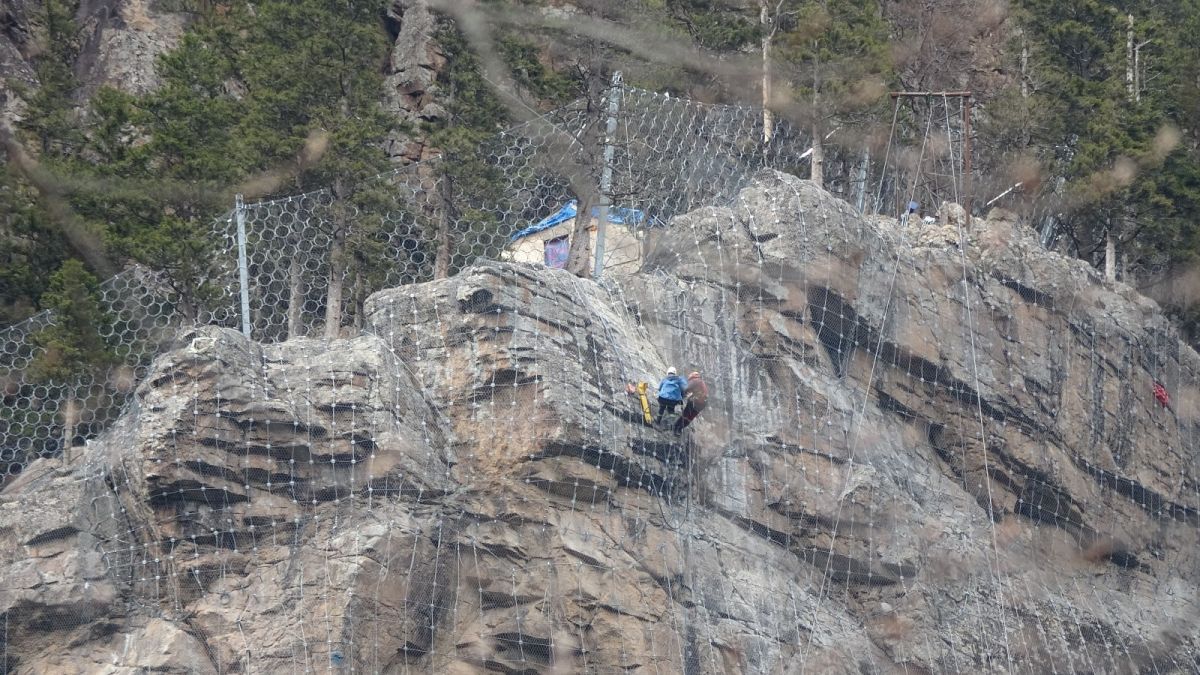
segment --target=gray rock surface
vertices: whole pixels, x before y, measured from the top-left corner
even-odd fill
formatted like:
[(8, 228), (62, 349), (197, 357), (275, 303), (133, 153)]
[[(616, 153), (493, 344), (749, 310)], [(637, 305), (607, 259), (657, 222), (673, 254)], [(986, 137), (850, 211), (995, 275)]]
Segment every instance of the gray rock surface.
[[(188, 13), (169, 11), (170, 4), (146, 0), (86, 0), (80, 3), (75, 17), (80, 51), (73, 70), (80, 83), (79, 102), (86, 102), (101, 86), (110, 86), (136, 95), (155, 90), (161, 81), (156, 71), (158, 57), (178, 44), (187, 26)], [(447, 60), (435, 40), (437, 19), (424, 0), (394, 0), (387, 13), (397, 32), (381, 99), (387, 111), (417, 130), (422, 123), (438, 121), (447, 113), (438, 97), (437, 76)], [(0, 121), (20, 120), (24, 106), (12, 84), (32, 89), (38, 86), (35, 61), (45, 48), (44, 8), (34, 0), (7, 0), (0, 10)], [(416, 162), (438, 154), (437, 148), (428, 147), (421, 133), (409, 135), (397, 132), (388, 142), (388, 154), (402, 162)], [(235, 89), (241, 85), (231, 81), (230, 87)]]
[[(81, 85), (78, 98), (83, 102), (103, 86), (111, 86), (130, 93), (143, 94), (157, 87), (159, 79), (155, 71), (157, 57), (177, 44), (186, 26), (186, 14), (163, 10), (161, 4), (148, 0), (86, 0), (79, 4), (75, 17), (78, 34), (75, 38), (81, 47), (73, 69)], [(47, 38), (42, 3), (29, 0), (8, 0), (0, 11), (0, 74), (0, 120), (20, 119), (23, 104), (11, 83), (34, 89), (38, 84), (35, 66), (36, 58), (45, 50)]]
[[(1198, 661), (1200, 357), (1179, 343), (1154, 304), (1077, 263), (1042, 251), (1009, 219), (976, 221), (957, 245), (860, 220), (847, 206), (803, 180), (766, 172), (731, 205), (680, 216), (649, 250), (641, 272), (597, 283), (539, 267), (483, 262), (450, 279), (379, 292), (367, 302), (366, 336), (259, 346), (230, 331), (203, 327), (182, 336), (138, 390), (136, 406), (70, 465), (43, 459), (0, 495), (0, 611), (8, 627), (1, 650), (13, 672), (355, 672), (648, 673), (1195, 672)], [(626, 382), (656, 379), (668, 365), (703, 371), (713, 391), (709, 406), (683, 438), (644, 423)], [(1154, 404), (1151, 378), (1161, 378), (1173, 394), (1173, 411)]]
[[(384, 109), (414, 129), (419, 129), (423, 123), (437, 122), (445, 117), (446, 111), (439, 99), (438, 74), (446, 66), (446, 57), (435, 39), (439, 21), (424, 0), (393, 0), (387, 16), (398, 28), (392, 51), (383, 94)], [(439, 151), (428, 146), (419, 132), (414, 135), (398, 132), (389, 139), (388, 155), (406, 162), (422, 161)]]
[(109, 86), (134, 94), (144, 94), (156, 88), (160, 81), (156, 71), (158, 57), (175, 46), (183, 35), (187, 20), (185, 13), (162, 11), (162, 4), (149, 0), (100, 0), (84, 3), (77, 21), (83, 36), (83, 47), (76, 70), (83, 87), (82, 96), (86, 98), (102, 86)]

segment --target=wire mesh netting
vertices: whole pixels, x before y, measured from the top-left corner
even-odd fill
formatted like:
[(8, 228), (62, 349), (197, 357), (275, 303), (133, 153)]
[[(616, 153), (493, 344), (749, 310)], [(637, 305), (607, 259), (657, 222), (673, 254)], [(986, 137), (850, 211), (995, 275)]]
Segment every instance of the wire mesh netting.
[[(182, 319), (184, 301), (160, 276), (133, 269), (103, 286), (115, 344), (130, 344), (119, 364), (67, 391), (28, 378), (48, 315), (11, 330), (4, 344), (7, 486), (0, 504), (0, 600), (3, 669), (15, 672), (335, 672), (412, 673), (1193, 672), (1199, 663), (1200, 361), (1144, 299), (1049, 251), (1012, 220), (970, 224), (958, 209), (942, 208), (935, 223), (864, 216), (853, 202), (906, 204), (925, 183), (927, 200), (962, 189), (949, 158), (927, 147), (883, 176), (861, 171), (862, 148), (830, 151), (839, 198), (769, 167), (796, 167), (809, 142), (784, 124), (764, 149), (760, 113), (623, 89), (614, 136), (588, 149), (586, 126), (602, 121), (582, 103), (488, 140), (475, 158), (403, 168), (336, 194), (334, 189), (244, 206), (213, 224), (229, 258), (214, 281), (220, 296)], [(558, 270), (582, 206), (570, 187), (579, 165), (598, 183), (612, 169), (608, 218), (599, 281)], [(236, 261), (238, 218), (245, 229), (251, 340), (240, 334)], [(931, 156), (946, 167), (940, 178), (895, 177)], [(577, 143), (584, 160), (567, 167), (557, 154)], [(330, 319), (345, 339), (327, 340)]]
[[(240, 216), (245, 227), (251, 336), (265, 342), (322, 334), (331, 321), (340, 326), (361, 327), (361, 305), (374, 290), (451, 275), (478, 259), (543, 259), (544, 240), (564, 238), (575, 218), (536, 232), (517, 247), (512, 236), (550, 218), (575, 202), (566, 172), (577, 169), (598, 182), (603, 160), (599, 130), (608, 120), (582, 100), (489, 138), (470, 156), (434, 160), (393, 170), (355, 186), (339, 199), (331, 188), (247, 205), (212, 222), (214, 297), (192, 298), (166, 275), (135, 268), (103, 283), (101, 303), (112, 319), (103, 337), (120, 362), (84, 373), (71, 382), (50, 382), (29, 369), (44, 350), (32, 338), (55, 319), (48, 313), (0, 332), (0, 375), (5, 405), (0, 424), (0, 456), (7, 476), (15, 475), (29, 458), (52, 455), (95, 435), (116, 413), (152, 358), (180, 327), (191, 324), (236, 326), (240, 321), (237, 222)], [(608, 138), (613, 230), (606, 248), (606, 265), (629, 267), (637, 259), (647, 237), (677, 213), (730, 199), (754, 171), (767, 166), (787, 168), (802, 160), (805, 139), (781, 123), (769, 143), (763, 144), (761, 111), (750, 107), (706, 105), (624, 86), (613, 90), (618, 100), (613, 133)]]

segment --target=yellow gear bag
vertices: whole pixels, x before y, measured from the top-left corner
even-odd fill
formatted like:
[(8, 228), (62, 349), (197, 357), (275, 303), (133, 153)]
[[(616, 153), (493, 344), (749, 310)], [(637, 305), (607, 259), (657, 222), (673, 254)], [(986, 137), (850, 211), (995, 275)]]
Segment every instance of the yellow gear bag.
[(646, 425), (647, 424), (652, 424), (653, 420), (649, 401), (647, 393), (648, 389), (648, 384), (645, 382), (638, 382), (637, 389)]

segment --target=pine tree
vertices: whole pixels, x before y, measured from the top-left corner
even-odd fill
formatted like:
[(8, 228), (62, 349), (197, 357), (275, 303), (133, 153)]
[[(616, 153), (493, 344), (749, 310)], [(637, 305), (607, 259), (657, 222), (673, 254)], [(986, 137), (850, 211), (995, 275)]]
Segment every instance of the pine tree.
[(101, 305), (99, 284), (79, 260), (67, 260), (51, 278), (48, 288), (42, 299), (46, 307), (53, 311), (53, 323), (33, 335), (32, 342), (40, 349), (28, 371), (33, 381), (46, 384), (61, 390), (61, 395), (53, 397), (62, 401), (58, 412), (63, 448), (71, 447), (81, 416), (81, 407), (101, 405), (101, 401), (90, 401), (85, 393), (81, 396), (82, 385), (104, 375), (107, 369), (117, 361), (116, 355), (104, 336), (111, 335), (111, 319)]
[[(13, 82), (8, 83), (27, 103), (16, 135), (6, 127), (0, 128), (0, 173), (0, 322), (22, 319), (39, 307), (53, 273), (71, 256), (101, 258), (96, 233), (83, 231), (86, 224), (74, 219), (64, 222), (61, 216), (67, 209), (50, 172), (70, 171), (86, 140), (79, 127), (75, 98), (79, 85), (72, 70), (78, 54), (78, 33), (73, 18), (76, 3), (65, 0), (43, 0), (39, 5), (46, 49), (32, 59), (38, 85), (35, 89)], [(31, 172), (39, 172), (35, 181)]]
[[(446, 53), (447, 67), (439, 76), (439, 83), (448, 101), (446, 120), (429, 130), (430, 143), (441, 150), (441, 161), (437, 163), (438, 187), (431, 210), (434, 222), (435, 255), (434, 278), (444, 278), (457, 271), (452, 267), (462, 233), (456, 230), (464, 223), (473, 223), (476, 228), (493, 228), (494, 215), (485, 206), (496, 206), (503, 198), (503, 178), (497, 168), (487, 162), (482, 148), (504, 122), (503, 106), (482, 76), (477, 58), (459, 32), (448, 26), (438, 32), (438, 42)], [(545, 82), (550, 76), (531, 51), (532, 43), (509, 42), (505, 48), (506, 56), (523, 60), (525, 65), (513, 67), (526, 84), (551, 97), (561, 96), (561, 84)]]
[(33, 138), (42, 157), (46, 159), (67, 156), (77, 150), (83, 138), (78, 132), (75, 117), (74, 95), (78, 87), (73, 69), (78, 50), (78, 39), (73, 17), (75, 3), (64, 0), (42, 0), (42, 11), (47, 49), (33, 61), (38, 85), (32, 92), (18, 87), (26, 101), (23, 127)]
[[(372, 245), (371, 217), (350, 223), (350, 216), (377, 198), (357, 195), (355, 187), (387, 166), (382, 144), (392, 124), (378, 104), (389, 43), (382, 26), (384, 0), (359, 0), (333, 4), (319, 0), (270, 0), (253, 5), (238, 3), (202, 11), (177, 48), (159, 58), (160, 89), (140, 98), (105, 89), (91, 103), (88, 154), (101, 162), (76, 168), (100, 179), (71, 195), (75, 210), (90, 221), (104, 223), (115, 253), (164, 272), (187, 314), (193, 316), (212, 294), (206, 283), (216, 274), (207, 223), (214, 214), (229, 208), (238, 184), (258, 174), (289, 176), (289, 182), (258, 181), (270, 190), (302, 190), (333, 186), (338, 201), (332, 211), (329, 293), (326, 303), (327, 332), (335, 334), (343, 318), (345, 283), (368, 272), (361, 268), (369, 258), (358, 250)], [(297, 160), (315, 133), (328, 141), (328, 150), (316, 161)]]
[(112, 350), (102, 335), (108, 333), (110, 320), (100, 302), (99, 283), (78, 260), (67, 260), (51, 277), (48, 288), (42, 299), (44, 307), (54, 312), (53, 324), (35, 334), (34, 342), (45, 350), (30, 367), (35, 380), (63, 383), (110, 365), (114, 359)]
[(790, 0), (781, 6), (780, 16), (788, 24), (776, 40), (778, 61), (785, 65), (794, 105), (790, 106), (790, 115), (812, 130), (811, 180), (824, 184), (824, 143), (826, 136), (842, 124), (852, 123), (883, 100), (891, 67), (886, 26), (877, 0)]
[(15, 174), (0, 166), (0, 325), (19, 321), (34, 313), (38, 308), (39, 299), (48, 287), (51, 272), (59, 267), (69, 254), (69, 248), (59, 232), (48, 223), (46, 213), (39, 207), (35, 191)]
[(1031, 142), (1045, 149), (1050, 186), (1059, 186), (1062, 220), (1074, 253), (1116, 272), (1116, 254), (1135, 275), (1194, 255), (1196, 244), (1191, 217), (1200, 197), (1196, 189), (1197, 157), (1194, 147), (1178, 146), (1178, 129), (1194, 128), (1197, 112), (1186, 107), (1189, 92), (1195, 92), (1196, 52), (1190, 46), (1193, 36), (1185, 33), (1188, 17), (1195, 17), (1196, 3), (1169, 4), (1136, 1), (1121, 6), (1097, 0), (1056, 0), (1022, 3), (1022, 19), (1031, 47), (1031, 65), (1041, 86), (1030, 95), (1044, 122)]

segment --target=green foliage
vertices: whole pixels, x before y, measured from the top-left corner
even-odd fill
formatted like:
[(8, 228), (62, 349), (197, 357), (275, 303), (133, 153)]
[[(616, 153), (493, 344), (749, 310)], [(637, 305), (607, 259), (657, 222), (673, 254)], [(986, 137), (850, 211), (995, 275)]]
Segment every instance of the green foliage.
[[(102, 232), (117, 264), (138, 261), (164, 271), (189, 312), (211, 300), (212, 253), (205, 233), (211, 216), (228, 208), (237, 186), (265, 173), (277, 177), (269, 191), (281, 194), (338, 184), (343, 228), (350, 229), (343, 258), (348, 274), (375, 283), (383, 278), (380, 213), (397, 205), (385, 187), (361, 180), (388, 166), (382, 147), (397, 125), (379, 105), (391, 45), (383, 21), (389, 0), (162, 1), (193, 16), (178, 46), (159, 60), (160, 89), (140, 97), (102, 88), (80, 114), (74, 70), (80, 52), (73, 18), (79, 0), (39, 0), (46, 49), (33, 60), (39, 86), (21, 91), (28, 107), (21, 134), (44, 168), (63, 176), (63, 198), (89, 229)], [(1194, 214), (1200, 211), (1200, 73), (1200, 0), (1015, 0), (1011, 24), (1019, 25), (1031, 55), (1029, 97), (1015, 87), (985, 102), (978, 137), (1009, 159), (1031, 154), (1044, 168), (1043, 184), (1060, 192), (1065, 222), (1081, 256), (1092, 257), (1107, 228), (1115, 228), (1134, 269), (1176, 269), (1200, 259), (1200, 240)], [(878, 0), (783, 0), (774, 27), (775, 89), (799, 104), (781, 114), (815, 126), (852, 125), (873, 112), (892, 73), (889, 28)], [(503, 199), (504, 176), (486, 162), (482, 144), (505, 123), (501, 106), (462, 36), (447, 25), (435, 37), (447, 58), (435, 90), (448, 115), (421, 130), (447, 160), (430, 167), (442, 189), (414, 209), (428, 230), (464, 242), (466, 233), (438, 231), (449, 222), (472, 228), (497, 228), (485, 205)], [(0, 174), (0, 323), (21, 318), (37, 308), (55, 270), (72, 254), (53, 204), (17, 175)], [(699, 47), (724, 52), (756, 53), (764, 36), (757, 3), (740, 0), (632, 0), (624, 3), (583, 2), (582, 8), (649, 34), (689, 35)], [(590, 37), (557, 33), (554, 39), (502, 26), (497, 48), (522, 88), (544, 105), (564, 103), (587, 89), (585, 78), (636, 57)], [(655, 87), (673, 89), (689, 81), (688, 64), (654, 63), (626, 68), (627, 82), (654, 72)], [(1136, 40), (1143, 44), (1138, 102), (1126, 91), (1126, 14), (1134, 15)], [(328, 143), (315, 161), (298, 162), (296, 157), (315, 134)], [(490, 0), (496, 5), (546, 6), (545, 0)]]
[[(0, 324), (22, 319), (33, 312), (49, 283), (50, 275), (69, 255), (69, 248), (60, 228), (56, 227), (31, 185), (8, 166), (0, 163)], [(31, 89), (16, 81), (7, 82), (26, 102), (22, 135), (45, 161), (61, 160), (78, 151), (83, 142), (74, 111), (73, 97), (78, 85), (72, 71), (78, 50), (75, 27), (72, 18), (76, 4), (65, 0), (45, 0), (40, 4), (47, 48), (32, 61), (39, 87)]]
[(747, 16), (737, 12), (720, 0), (666, 0), (665, 7), (677, 21), (685, 27), (699, 45), (715, 51), (737, 51), (757, 43), (761, 40), (762, 34), (756, 17)]
[(133, 229), (128, 236), (114, 238), (115, 248), (154, 270), (165, 273), (164, 278), (178, 299), (178, 310), (189, 319), (197, 318), (199, 310), (220, 300), (223, 292), (212, 283), (218, 271), (214, 241), (206, 230), (197, 228), (194, 222), (167, 215), (156, 226)]
[(72, 317), (37, 336), (46, 353), (36, 366), (40, 378), (63, 378), (106, 360), (87, 328), (104, 319), (88, 309), (88, 292), (63, 290), (64, 286), (86, 290), (78, 262), (62, 269), (52, 290), (50, 273), (73, 253), (64, 233), (72, 227), (99, 234), (115, 268), (135, 261), (162, 273), (183, 316), (196, 317), (223, 294), (212, 286), (218, 272), (227, 273), (232, 261), (219, 259), (210, 231), (211, 219), (231, 206), (235, 192), (244, 191), (250, 199), (337, 185), (338, 199), (328, 233), (345, 244), (331, 261), (347, 278), (360, 279), (373, 288), (385, 273), (379, 230), (385, 201), (392, 197), (363, 181), (388, 167), (383, 143), (398, 125), (379, 105), (391, 44), (383, 22), (388, 0), (272, 0), (225, 3), (185, 1), (176, 5), (194, 16), (177, 47), (158, 59), (159, 88), (138, 97), (109, 88), (99, 89), (83, 112), (77, 109), (78, 91), (72, 74), (77, 56), (72, 0), (44, 0), (48, 50), (36, 61), (40, 87), (23, 93), (29, 107), (20, 131), (53, 188), (37, 183), (40, 195), (14, 174), (0, 177), (0, 322), (24, 318), (39, 306), (58, 309), (69, 295)]
[(54, 311), (54, 323), (34, 334), (32, 341), (44, 350), (35, 359), (29, 372), (36, 381), (65, 383), (113, 364), (115, 359), (112, 349), (102, 336), (109, 333), (110, 319), (101, 305), (98, 281), (76, 260), (68, 260), (52, 276), (43, 300), (46, 307)]
[(377, 172), (387, 165), (382, 145), (391, 124), (379, 104), (383, 68), (388, 59), (389, 43), (381, 22), (387, 3), (383, 0), (356, 0), (334, 3), (323, 0), (276, 0), (255, 4), (236, 65), (246, 88), (245, 115), (237, 130), (237, 141), (263, 168), (293, 159), (313, 130), (327, 131), (330, 144), (321, 161), (298, 177), (300, 187), (329, 185), (339, 178), (358, 178)]
[(445, 97), (448, 116), (445, 122), (430, 130), (435, 134), (435, 146), (447, 147), (436, 135), (459, 129), (471, 132), (481, 137), (504, 125), (503, 106), (487, 81), (483, 78), (479, 62), (460, 32), (444, 24), (435, 35), (435, 39), (442, 48), (446, 58), (446, 66), (439, 74), (437, 83)]
[(783, 4), (787, 14), (780, 18), (783, 30), (776, 38), (776, 58), (791, 65), (792, 82), (797, 100), (812, 102), (814, 118), (852, 113), (870, 108), (884, 99), (885, 83), (891, 76), (891, 62), (888, 29), (876, 0), (792, 0)]
[(11, 173), (0, 168), (0, 324), (12, 323), (25, 318), (36, 310), (36, 303), (49, 284), (51, 271), (57, 268), (68, 255), (67, 247), (58, 231), (46, 222), (46, 214), (38, 205), (36, 195), (30, 187)]
[(147, 140), (127, 166), (128, 175), (143, 175), (147, 173), (179, 180), (233, 181), (255, 165), (249, 150), (237, 142), (236, 127), (246, 112), (246, 100), (237, 100), (226, 91), (226, 82), (235, 81), (238, 71), (236, 51), (242, 38), (226, 20), (212, 17), (202, 21), (184, 37), (178, 47), (160, 58), (158, 66), (162, 81), (161, 87), (139, 101), (124, 99), (114, 93), (94, 103), (94, 111), (110, 127), (119, 129), (121, 121), (126, 121)]
[(33, 138), (43, 157), (58, 157), (68, 155), (77, 148), (83, 139), (76, 128), (72, 98), (78, 85), (73, 72), (74, 63), (78, 50), (75, 26), (72, 17), (76, 4), (67, 0), (43, 0), (42, 7), (47, 49), (33, 61), (39, 86), (31, 93), (18, 86), (19, 93), (23, 93), (27, 104), (24, 129)]
[(547, 66), (542, 60), (541, 50), (536, 43), (514, 35), (509, 35), (502, 38), (499, 43), (500, 52), (519, 84), (539, 100), (555, 105), (562, 105), (577, 97), (583, 88), (578, 78), (567, 75)]
[[(1179, 143), (1180, 135), (1196, 128), (1199, 55), (1194, 47), (1195, 30), (1200, 27), (1200, 4), (1194, 0), (1178, 3), (1132, 2), (1120, 7), (1097, 0), (1028, 1), (1021, 3), (1020, 16), (1032, 54), (1035, 87), (1028, 103), (1040, 123), (1032, 126), (1029, 142), (1032, 152), (1045, 162), (1053, 186), (1063, 179), (1064, 221), (1079, 253), (1099, 264), (1105, 233), (1111, 231), (1118, 238), (1122, 254), (1135, 272), (1187, 263), (1200, 251), (1193, 220), (1200, 205), (1200, 159), (1195, 141)], [(1145, 50), (1139, 54), (1136, 93), (1129, 90), (1127, 40), (1129, 15), (1134, 16), (1133, 40)]]
[[(492, 210), (479, 208), (483, 203), (493, 207), (504, 198), (504, 177), (497, 167), (487, 162), (484, 146), (505, 124), (504, 109), (490, 86), (483, 78), (478, 60), (459, 32), (444, 26), (437, 36), (447, 56), (447, 67), (439, 74), (438, 85), (445, 96), (447, 113), (444, 122), (428, 129), (430, 143), (442, 151), (442, 159), (433, 167), (440, 179), (438, 192), (429, 196), (433, 201), (426, 215), (420, 215), (426, 239), (445, 240), (445, 245), (435, 252), (438, 273), (452, 273), (450, 257), (459, 252), (464, 233), (456, 228), (469, 227), (495, 229), (496, 220)], [(536, 66), (522, 72), (515, 63), (511, 64), (523, 84), (538, 96), (553, 96), (554, 86), (547, 84), (563, 77), (541, 65), (532, 43), (520, 43), (530, 50), (527, 55)], [(506, 58), (513, 60), (510, 50), (516, 42), (506, 40), (502, 46)]]

